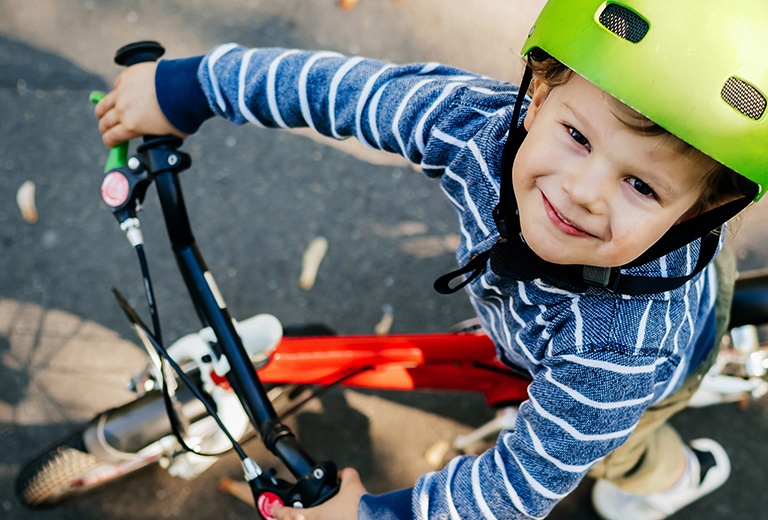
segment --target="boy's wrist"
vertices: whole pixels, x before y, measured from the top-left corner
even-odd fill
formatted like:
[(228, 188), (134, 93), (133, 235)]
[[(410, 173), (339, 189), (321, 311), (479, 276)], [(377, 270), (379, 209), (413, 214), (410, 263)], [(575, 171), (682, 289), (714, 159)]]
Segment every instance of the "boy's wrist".
[(412, 496), (413, 488), (408, 488), (378, 495), (366, 494), (362, 495), (358, 503), (358, 515), (360, 519), (393, 520), (401, 520), (413, 518), (412, 504)]
[(157, 99), (163, 114), (174, 127), (186, 134), (191, 134), (197, 131), (202, 124), (214, 115), (208, 104), (205, 94), (197, 78), (197, 72), (204, 56), (197, 56), (189, 58), (169, 60), (161, 60), (158, 64), (155, 76), (155, 88)]

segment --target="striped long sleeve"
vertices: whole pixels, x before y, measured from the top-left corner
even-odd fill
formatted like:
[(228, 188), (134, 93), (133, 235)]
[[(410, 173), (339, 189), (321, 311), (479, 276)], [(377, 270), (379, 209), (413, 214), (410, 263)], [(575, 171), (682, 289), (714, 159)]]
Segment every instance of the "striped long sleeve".
[[(691, 368), (691, 360), (713, 339), (705, 325), (712, 323), (716, 280), (711, 266), (682, 287), (668, 293), (629, 298), (594, 289), (580, 295), (539, 282), (521, 282), (498, 276), (490, 269), (467, 286), (467, 292), (502, 361), (531, 373), (528, 401), (522, 403), (515, 430), (502, 432), (494, 448), (481, 455), (456, 457), (443, 470), (422, 476), (410, 491), (362, 497), (359, 507), (360, 518), (542, 518), (579, 483), (591, 466), (626, 441), (645, 409), (677, 388)], [(473, 254), (487, 250), (498, 238), (491, 211), (498, 201), (501, 158), (518, 89), (512, 85), (433, 63), (400, 66), (333, 53), (275, 49), (248, 50), (234, 45), (223, 45), (200, 60), (161, 63), (156, 80), (161, 107), (169, 120), (183, 130), (192, 131), (209, 116), (218, 115), (237, 123), (279, 128), (306, 126), (333, 138), (355, 137), (368, 146), (402, 155), (420, 166), (428, 176), (437, 178), (459, 218), (461, 241), (456, 257), (463, 265)], [(696, 242), (651, 263), (631, 269), (632, 275), (679, 276), (692, 270), (698, 247)], [(183, 93), (175, 87), (181, 70), (189, 70), (194, 64), (199, 90)]]

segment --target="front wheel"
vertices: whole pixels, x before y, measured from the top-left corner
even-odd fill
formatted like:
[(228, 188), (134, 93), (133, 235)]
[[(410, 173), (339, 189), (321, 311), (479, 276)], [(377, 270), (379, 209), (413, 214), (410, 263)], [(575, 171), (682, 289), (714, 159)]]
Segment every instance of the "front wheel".
[(20, 471), (15, 484), (16, 495), (25, 506), (32, 508), (39, 508), (54, 505), (94, 489), (109, 482), (145, 467), (158, 460), (160, 453), (150, 453), (149, 450), (117, 463), (105, 463), (87, 451), (84, 440), (87, 426), (26, 464)]
[[(19, 500), (29, 508), (52, 506), (106, 484), (155, 462), (173, 451), (175, 443), (171, 447), (162, 440), (166, 438), (174, 439), (161, 391), (155, 390), (119, 407), (103, 412), (65, 439), (39, 455), (22, 467), (17, 478), (15, 488)], [(181, 407), (180, 415), (190, 421), (190, 429), (207, 415), (205, 409), (186, 386), (181, 386), (176, 394)]]

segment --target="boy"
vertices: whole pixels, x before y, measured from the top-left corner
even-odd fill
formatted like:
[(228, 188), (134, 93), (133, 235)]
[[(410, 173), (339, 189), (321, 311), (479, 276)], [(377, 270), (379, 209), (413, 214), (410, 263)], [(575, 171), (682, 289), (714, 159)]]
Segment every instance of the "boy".
[[(718, 443), (703, 438), (686, 446), (665, 421), (686, 403), (714, 358), (725, 325), (733, 267), (710, 262), (722, 245), (722, 236), (713, 232), (754, 199), (765, 184), (766, 132), (759, 124), (767, 103), (758, 86), (767, 63), (753, 49), (765, 49), (768, 10), (757, 0), (734, 10), (713, 0), (651, 1), (549, 0), (525, 44), (530, 66), (520, 91), (533, 79), (530, 103), (513, 86), (436, 64), (398, 66), (325, 52), (313, 53), (279, 49), (246, 50), (231, 44), (219, 47), (205, 57), (138, 65), (126, 70), (96, 111), (105, 144), (112, 145), (142, 134), (191, 134), (212, 115), (269, 127), (309, 126), (332, 138), (354, 136), (365, 144), (405, 156), (436, 178), (459, 214), (462, 240), (457, 255), (463, 268), (435, 282), (438, 289), (449, 293), (464, 285), (502, 361), (531, 373), (530, 399), (521, 405), (515, 431), (502, 432), (495, 447), (479, 457), (456, 457), (442, 471), (422, 476), (413, 489), (376, 496), (367, 494), (354, 470), (343, 470), (340, 494), (321, 506), (306, 510), (275, 508), (275, 518), (542, 518), (589, 473), (598, 479), (592, 499), (601, 516), (611, 519), (662, 519), (723, 484), (729, 475), (728, 456)], [(455, 288), (449, 281), (465, 272), (470, 275)]]

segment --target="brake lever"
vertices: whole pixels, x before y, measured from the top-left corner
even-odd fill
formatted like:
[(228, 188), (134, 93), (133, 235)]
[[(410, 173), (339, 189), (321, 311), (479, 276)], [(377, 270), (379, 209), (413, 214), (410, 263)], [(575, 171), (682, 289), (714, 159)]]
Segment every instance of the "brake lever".
[[(147, 169), (136, 156), (128, 157), (129, 144), (128, 140), (110, 149), (104, 171), (105, 175), (101, 187), (102, 198), (118, 221), (120, 226), (126, 233), (133, 247), (143, 242), (139, 228), (139, 223), (136, 217), (152, 179)], [(166, 52), (159, 43), (152, 41), (142, 41), (123, 46), (116, 52), (115, 61), (118, 65), (129, 66), (144, 62), (155, 61)], [(89, 97), (92, 103), (99, 103), (106, 95), (101, 91), (92, 91)]]
[(254, 498), (257, 511), (264, 520), (276, 520), (271, 514), (272, 507), (285, 505), (290, 507), (299, 508), (311, 507), (327, 501), (338, 492), (340, 485), (336, 465), (332, 462), (323, 462), (316, 466), (306, 475), (292, 484), (284, 480), (276, 478), (274, 469), (263, 473), (249, 481)]

